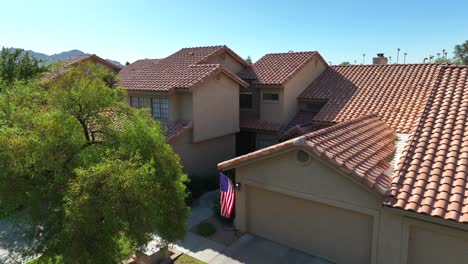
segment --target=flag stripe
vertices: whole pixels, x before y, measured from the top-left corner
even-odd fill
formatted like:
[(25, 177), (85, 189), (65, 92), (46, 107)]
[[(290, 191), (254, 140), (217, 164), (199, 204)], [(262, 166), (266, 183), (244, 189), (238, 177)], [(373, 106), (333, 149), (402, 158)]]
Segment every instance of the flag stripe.
[(223, 217), (230, 218), (231, 215), (233, 210), (235, 198), (235, 192), (234, 187), (231, 181), (227, 176), (220, 172), (220, 192), (221, 214)]

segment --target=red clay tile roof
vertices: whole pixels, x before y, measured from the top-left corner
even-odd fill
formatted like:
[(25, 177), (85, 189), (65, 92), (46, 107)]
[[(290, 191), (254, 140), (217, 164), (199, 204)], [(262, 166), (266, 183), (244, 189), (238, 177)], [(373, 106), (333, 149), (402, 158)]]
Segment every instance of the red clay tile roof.
[(184, 133), (193, 128), (193, 122), (191, 121), (184, 121), (180, 120), (178, 121), (173, 121), (165, 122), (161, 121), (161, 125), (162, 123), (166, 128), (167, 129), (165, 134), (166, 136), (166, 142), (169, 143), (173, 142), (176, 139)]
[(193, 88), (219, 73), (224, 73), (244, 87), (249, 85), (234, 74), (219, 64), (203, 64), (209, 57), (224, 51), (228, 52), (231, 50), (224, 46), (212, 46), (208, 47), (185, 48), (153, 64), (147, 65), (135, 71), (131, 74), (121, 79), (121, 85), (128, 90), (167, 91), (172, 91), (177, 88), (184, 88), (189, 89)]
[(255, 118), (245, 117), (241, 117), (239, 121), (239, 127), (242, 129), (262, 130), (267, 131), (271, 131), (275, 132), (279, 131), (281, 127), (281, 123), (273, 122), (262, 120)]
[(134, 72), (143, 68), (149, 65), (151, 65), (156, 63), (161, 59), (141, 59), (143, 60), (138, 60), (129, 65), (126, 66), (122, 68), (118, 74), (118, 78), (123, 79), (129, 76)]
[(334, 165), (343, 172), (370, 189), (375, 191), (381, 195), (386, 193), (391, 181), (391, 176), (383, 173), (391, 166), (385, 159), (394, 152), (393, 141), (397, 138), (392, 129), (375, 115), (369, 115), (355, 119), (346, 121), (336, 125), (313, 132), (300, 137), (235, 158), (218, 164), (218, 169), (223, 170), (236, 167), (246, 162), (274, 153), (294, 147), (300, 147), (320, 158)]
[(388, 206), (464, 223), (468, 223), (468, 67), (447, 66), (442, 68), (429, 102), (425, 108), (416, 128), (411, 134), (396, 170), (389, 194), (383, 203)]
[(430, 94), (434, 83), (441, 69), (441, 65), (431, 64), (413, 64), (399, 65), (374, 65), (336, 66), (330, 67), (322, 74), (299, 96), (299, 100), (324, 99), (329, 100), (313, 120), (317, 121), (340, 122), (361, 116), (375, 113), (399, 133), (409, 133), (416, 120), (420, 116)]
[(78, 63), (84, 62), (89, 60), (93, 60), (98, 61), (103, 64), (117, 71), (121, 69), (121, 67), (114, 64), (94, 54), (83, 54), (85, 55), (80, 55), (67, 58), (63, 60), (62, 60), (65, 64), (64, 66), (67, 68), (75, 65)]
[(250, 81), (254, 84), (261, 85), (283, 85), (297, 73), (311, 60), (316, 56), (322, 59), (318, 52), (311, 51), (309, 52), (300, 52), (274, 53), (265, 55), (249, 67), (245, 69), (238, 74), (242, 79)]
[[(304, 111), (299, 111), (293, 118), (290, 122), (285, 125), (280, 129), (280, 133), (282, 137), (286, 137), (294, 133), (301, 135), (317, 130), (323, 127), (323, 123), (313, 120), (317, 113)], [(333, 124), (329, 123), (328, 126)]]

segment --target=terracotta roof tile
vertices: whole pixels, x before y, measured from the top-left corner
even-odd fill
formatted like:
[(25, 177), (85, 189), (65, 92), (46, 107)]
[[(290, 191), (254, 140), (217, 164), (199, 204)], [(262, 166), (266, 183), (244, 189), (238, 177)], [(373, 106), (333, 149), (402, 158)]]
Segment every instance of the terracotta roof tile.
[(221, 72), (225, 73), (230, 77), (238, 82), (243, 86), (247, 86), (247, 84), (233, 73), (226, 69), (220, 64), (204, 64), (203, 62), (209, 57), (222, 51), (233, 52), (225, 46), (212, 46), (208, 47), (185, 48), (165, 58), (160, 60), (156, 63), (150, 64), (140, 68), (132, 73), (125, 76), (121, 80), (120, 84), (128, 90), (171, 91), (177, 88), (183, 88), (190, 89), (202, 83), (209, 78)]
[(150, 65), (157, 63), (160, 59), (141, 59), (143, 60), (138, 60), (129, 65), (128, 65), (124, 67), (119, 71), (118, 76), (121, 80), (126, 78), (130, 76), (132, 73)]
[(424, 108), (431, 92), (431, 87), (436, 80), (442, 66), (434, 64), (396, 64), (392, 65), (371, 65), (337, 66), (329, 67), (299, 96), (299, 100), (319, 99), (328, 101), (314, 119), (317, 121), (340, 122), (372, 113), (376, 114), (399, 133), (409, 133), (412, 127)]
[(242, 79), (247, 80), (259, 85), (283, 85), (305, 66), (310, 60), (316, 56), (322, 57), (317, 53), (319, 52), (312, 51), (308, 52), (300, 52), (274, 53), (265, 55), (249, 67), (245, 69), (238, 74)]
[(395, 172), (390, 191), (385, 199), (384, 204), (391, 207), (407, 210), (468, 224), (468, 159), (468, 120), (466, 114), (468, 103), (468, 67), (456, 66), (442, 66), (437, 77), (427, 104), (417, 122), (417, 126), (412, 132)]
[(384, 159), (394, 152), (393, 142), (397, 137), (391, 128), (383, 122), (379, 120), (376, 114), (346, 121), (330, 127), (319, 130), (291, 140), (238, 157), (222, 163), (218, 164), (218, 169), (222, 170), (232, 168), (238, 166), (243, 163), (279, 151), (294, 147), (302, 147), (320, 158), (333, 164), (358, 182), (382, 195), (386, 193), (392, 178), (384, 173), (391, 165)]
[(281, 123), (265, 121), (266, 120), (261, 120), (257, 118), (247, 117), (241, 117), (239, 121), (239, 127), (242, 129), (262, 130), (267, 131), (271, 131), (275, 132), (279, 131), (281, 127)]

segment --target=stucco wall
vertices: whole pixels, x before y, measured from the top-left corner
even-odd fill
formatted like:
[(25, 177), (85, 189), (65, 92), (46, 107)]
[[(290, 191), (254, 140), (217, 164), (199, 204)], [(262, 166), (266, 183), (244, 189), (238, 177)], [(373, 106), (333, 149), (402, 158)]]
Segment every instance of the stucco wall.
[(197, 142), (235, 133), (239, 131), (239, 84), (227, 76), (221, 73), (210, 79), (200, 86), (193, 89), (193, 116), (194, 136), (193, 140)]
[(236, 74), (241, 71), (245, 68), (241, 63), (225, 52), (216, 56), (213, 56), (210, 58), (205, 62), (203, 63), (212, 64), (221, 64), (229, 70)]
[(192, 143), (192, 133), (191, 131), (184, 134), (172, 143), (173, 150), (178, 154), (181, 159), (181, 163), (184, 167), (185, 172), (195, 177), (209, 177), (215, 175), (217, 172), (217, 163), (235, 157), (235, 135), (229, 135), (197, 143)]
[(327, 67), (323, 62), (324, 61), (314, 58), (304, 66), (304, 68), (298, 73), (288, 82), (286, 84), (284, 88), (284, 114), (282, 118), (282, 122), (286, 122), (290, 121), (299, 110), (297, 98)]
[[(283, 89), (273, 88), (261, 88), (260, 95), (260, 119), (263, 120), (273, 122), (281, 122), (283, 115)], [(279, 101), (277, 102), (264, 101), (263, 98), (263, 93), (279, 93)]]
[[(236, 227), (240, 230), (249, 231), (313, 253), (313, 248), (325, 253), (327, 248), (320, 248), (324, 243), (310, 249), (303, 245), (316, 243), (312, 234), (307, 235), (308, 230), (318, 229), (317, 233), (327, 229), (334, 236), (334, 231), (326, 228), (331, 227), (341, 228), (345, 225), (350, 233), (344, 238), (334, 237), (334, 239), (347, 239), (352, 242), (355, 237), (360, 237), (365, 230), (352, 219), (361, 219), (356, 222), (366, 222), (366, 226), (372, 226), (371, 263), (387, 264), (402, 263), (468, 263), (468, 226), (442, 219), (390, 208), (382, 206), (382, 197), (370, 191), (319, 160), (315, 159), (305, 163), (299, 163), (296, 159), (296, 150), (289, 151), (270, 156), (247, 163), (235, 168), (236, 182), (241, 182), (241, 190), (236, 192)], [(297, 207), (286, 213), (287, 217), (282, 218), (278, 208), (291, 208)], [(320, 218), (307, 221), (307, 226), (302, 218), (315, 217)], [(341, 219), (350, 219), (342, 223), (336, 222), (339, 214)], [(287, 233), (295, 233), (293, 242)], [(305, 212), (300, 216), (295, 209)], [(367, 217), (358, 217), (353, 214), (362, 214)], [(255, 189), (268, 192), (268, 194), (263, 194)], [(315, 212), (314, 216), (307, 215), (311, 211)], [(331, 219), (325, 220), (329, 216), (336, 216)], [(371, 216), (372, 221), (364, 220)], [(260, 204), (262, 199), (269, 200)], [(285, 195), (293, 198), (281, 198)], [(287, 204), (292, 199), (296, 201)]]

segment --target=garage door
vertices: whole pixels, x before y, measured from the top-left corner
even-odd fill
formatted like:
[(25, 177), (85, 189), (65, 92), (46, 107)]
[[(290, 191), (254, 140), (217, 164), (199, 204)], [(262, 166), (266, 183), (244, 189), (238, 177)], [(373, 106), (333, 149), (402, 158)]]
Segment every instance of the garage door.
[(336, 263), (369, 263), (371, 254), (372, 222), (372, 217), (359, 213), (301, 199), (249, 186), (247, 189), (248, 193), (247, 212), (247, 229), (254, 234), (304, 251), (310, 254), (315, 255)]
[[(438, 263), (451, 264), (468, 263), (468, 238), (463, 239), (463, 238), (450, 235), (449, 232), (436, 232), (420, 227), (410, 227), (410, 234), (408, 252), (408, 264), (434, 264)], [(467, 238), (468, 234), (462, 231), (453, 229), (451, 233), (464, 233)]]

